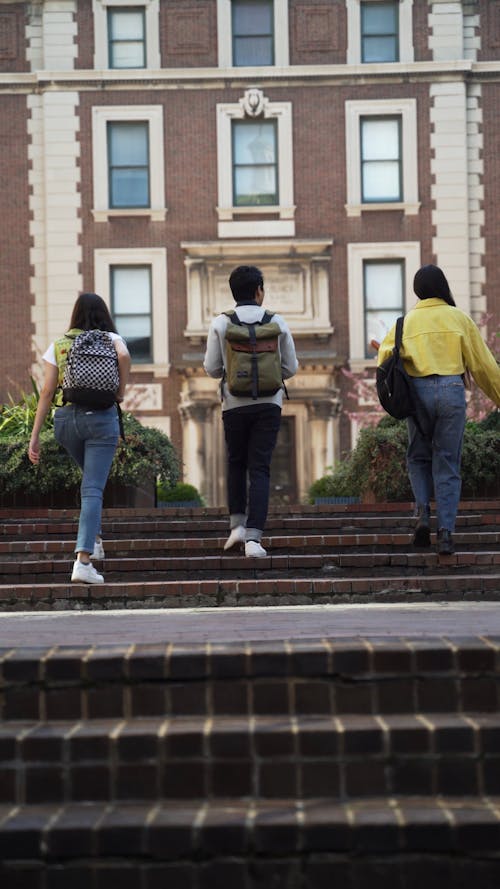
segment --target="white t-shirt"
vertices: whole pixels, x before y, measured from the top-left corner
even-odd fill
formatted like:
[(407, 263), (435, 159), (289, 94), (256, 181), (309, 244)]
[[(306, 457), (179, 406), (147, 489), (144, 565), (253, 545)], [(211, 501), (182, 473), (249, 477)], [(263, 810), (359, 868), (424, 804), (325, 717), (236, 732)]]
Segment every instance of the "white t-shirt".
[[(55, 346), (53, 341), (49, 346), (45, 352), (42, 357), (46, 362), (54, 366), (57, 366), (57, 363), (55, 355)], [(125, 342), (121, 336), (113, 332), (105, 332), (111, 337), (112, 341), (121, 340), (125, 345)]]

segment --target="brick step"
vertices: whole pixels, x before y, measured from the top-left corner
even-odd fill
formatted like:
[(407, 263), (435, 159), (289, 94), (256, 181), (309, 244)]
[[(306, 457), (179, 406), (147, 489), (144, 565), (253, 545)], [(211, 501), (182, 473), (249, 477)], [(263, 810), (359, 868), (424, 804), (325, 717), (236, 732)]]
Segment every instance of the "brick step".
[[(140, 874), (156, 861), (189, 862), (194, 856), (197, 868), (205, 861), (215, 862), (235, 856), (232, 875), (255, 876), (261, 856), (269, 881), (238, 884), (243, 886), (332, 887), (332, 874), (340, 876), (343, 871), (329, 870), (330, 880), (326, 883), (325, 865), (342, 864), (346, 875), (348, 866), (370, 874), (365, 866), (378, 855), (392, 855), (392, 865), (407, 866), (409, 874), (414, 861), (421, 876), (427, 872), (422, 863), (428, 860), (428, 876), (432, 876), (431, 866), (441, 853), (450, 856), (460, 865), (455, 873), (463, 878), (468, 856), (473, 858), (469, 875), (483, 873), (487, 881), (476, 883), (483, 889), (495, 889), (493, 875), (499, 876), (498, 849), (500, 845), (500, 797), (415, 797), (350, 801), (347, 805), (323, 798), (300, 801), (287, 799), (253, 802), (232, 799), (215, 801), (180, 800), (159, 805), (144, 801), (131, 804), (52, 804), (16, 807), (0, 806), (0, 854), (5, 874), (13, 874), (30, 860), (33, 881), (14, 884), (39, 888), (46, 883), (35, 883), (37, 863), (53, 867), (73, 861), (81, 878), (77, 886), (90, 885), (81, 881), (83, 868), (95, 869), (107, 862), (118, 870), (123, 859), (121, 870), (139, 874), (138, 882), (127, 880), (126, 886), (141, 885)], [(303, 882), (304, 867), (319, 876), (313, 864), (322, 865), (325, 882)], [(279, 859), (286, 855), (290, 878), (278, 884), (271, 876), (280, 873)], [(64, 867), (65, 880), (56, 886), (70, 885), (71, 870)], [(361, 889), (369, 882), (339, 883)], [(235, 883), (215, 881), (206, 886), (231, 886)], [(433, 882), (429, 885), (468, 885), (461, 881), (456, 884)], [(161, 871), (159, 882), (147, 886), (173, 885), (161, 880)], [(415, 889), (424, 883), (403, 883)], [(119, 885), (112, 880), (99, 886)], [(194, 882), (174, 884), (194, 887)], [(293, 855), (302, 873), (297, 872)]]
[(500, 601), (500, 580), (497, 574), (409, 574), (402, 576), (400, 571), (392, 576), (369, 576), (338, 578), (306, 578), (300, 579), (277, 577), (272, 578), (191, 580), (135, 581), (89, 585), (60, 582), (4, 584), (0, 586), (0, 611), (131, 608), (176, 608), (234, 606), (263, 606), (308, 605), (334, 603), (345, 604), (374, 602), (399, 603), (434, 601)]
[[(290, 534), (282, 536), (263, 537), (263, 544), (272, 555), (303, 549), (305, 555), (320, 554), (326, 549), (335, 551), (348, 549), (349, 553), (361, 553), (376, 552), (376, 548), (391, 546), (391, 553), (415, 554), (412, 543), (413, 535), (406, 533), (371, 533), (352, 532), (345, 534)], [(133, 552), (135, 557), (146, 556), (159, 556), (176, 554), (183, 557), (216, 554), (225, 558), (243, 555), (243, 546), (224, 554), (223, 547), (227, 537), (143, 538), (105, 539), (106, 564), (111, 557), (128, 558)], [(7, 562), (35, 557), (39, 560), (48, 559), (63, 554), (69, 558), (74, 557), (74, 540), (52, 539), (27, 541), (17, 539), (10, 541), (0, 540), (0, 572)], [(500, 552), (500, 530), (494, 531), (457, 532), (454, 536), (455, 545), (461, 552), (482, 549), (492, 552)], [(435, 546), (436, 538), (433, 533), (430, 540)]]
[[(317, 516), (356, 514), (362, 515), (410, 513), (414, 507), (413, 501), (391, 501), (387, 502), (338, 503), (334, 504), (312, 504), (304, 503), (269, 505), (269, 517), (298, 516), (312, 515)], [(198, 517), (227, 518), (227, 510), (226, 506), (214, 507), (162, 507), (132, 507), (104, 508), (102, 515), (106, 518), (143, 517), (165, 515), (174, 518)], [(75, 504), (67, 508), (0, 508), (0, 518), (1, 522), (12, 521), (42, 521), (47, 519), (54, 520), (73, 517), (79, 506)], [(463, 499), (459, 502), (459, 512), (475, 512), (482, 514), (490, 512), (496, 515), (500, 508), (500, 498)], [(434, 509), (435, 503), (431, 500), (431, 508)]]
[[(141, 580), (154, 581), (160, 578), (166, 582), (191, 580), (208, 581), (223, 578), (245, 579), (258, 577), (263, 579), (284, 578), (295, 579), (316, 577), (320, 578), (333, 574), (339, 579), (362, 577), (369, 571), (373, 577), (400, 577), (426, 575), (429, 571), (445, 576), (452, 574), (456, 578), (466, 574), (483, 574), (489, 570), (500, 588), (500, 551), (461, 551), (449, 556), (440, 556), (430, 549), (421, 551), (360, 553), (354, 552), (331, 552), (312, 554), (273, 554), (258, 560), (228, 554), (210, 555), (156, 556), (112, 559), (106, 558), (103, 565), (106, 584)], [(33, 561), (0, 560), (0, 585), (31, 585), (43, 580), (47, 583), (67, 583), (73, 560), (44, 558)]]
[(500, 639), (480, 637), (445, 639), (381, 639), (369, 638), (226, 643), (94, 646), (0, 649), (0, 720), (19, 721), (81, 720), (188, 717), (252, 716), (296, 717), (308, 715), (339, 716), (347, 714), (370, 715), (436, 713), (497, 713), (500, 708), (500, 684), (498, 680), (500, 657)]
[[(329, 532), (344, 533), (380, 533), (399, 533), (404, 528), (410, 535), (415, 523), (412, 510), (400, 513), (335, 516), (302, 516), (290, 517), (282, 516), (270, 517), (266, 523), (266, 534), (277, 535)], [(228, 517), (202, 517), (198, 518), (161, 516), (161, 509), (156, 515), (141, 517), (124, 517), (117, 519), (103, 519), (103, 533), (106, 539), (129, 538), (133, 536), (171, 538), (201, 537), (226, 539), (228, 532)], [(75, 539), (77, 531), (77, 517), (73, 515), (70, 519), (11, 521), (4, 521), (0, 526), (0, 536), (4, 541), (50, 539)], [(481, 514), (458, 514), (456, 530), (499, 532), (500, 516), (493, 512)]]
[(236, 797), (256, 800), (283, 797), (305, 799), (322, 795), (342, 801), (370, 796), (500, 794), (500, 718), (499, 714), (427, 713), (376, 716), (364, 715), (321, 716), (307, 713), (291, 719), (283, 716), (196, 717), (68, 722), (4, 723), (0, 730), (0, 803), (25, 804), (61, 802), (140, 800)]

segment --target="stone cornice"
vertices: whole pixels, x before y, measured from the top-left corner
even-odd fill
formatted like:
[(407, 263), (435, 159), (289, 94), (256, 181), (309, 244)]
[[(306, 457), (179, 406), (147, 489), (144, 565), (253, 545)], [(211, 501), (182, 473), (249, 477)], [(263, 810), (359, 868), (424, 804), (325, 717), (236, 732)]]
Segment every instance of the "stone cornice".
[(343, 85), (367, 86), (376, 83), (394, 83), (433, 82), (437, 80), (487, 80), (500, 78), (500, 61), (474, 62), (469, 59), (445, 62), (428, 62), (352, 65), (291, 66), (286, 68), (182, 68), (154, 70), (129, 70), (125, 76), (123, 71), (101, 70), (42, 71), (13, 73), (0, 71), (0, 90), (7, 91), (66, 89), (92, 90), (103, 89), (112, 91), (146, 89), (230, 89), (242, 90), (257, 82), (261, 88), (298, 86), (312, 84), (316, 86)]

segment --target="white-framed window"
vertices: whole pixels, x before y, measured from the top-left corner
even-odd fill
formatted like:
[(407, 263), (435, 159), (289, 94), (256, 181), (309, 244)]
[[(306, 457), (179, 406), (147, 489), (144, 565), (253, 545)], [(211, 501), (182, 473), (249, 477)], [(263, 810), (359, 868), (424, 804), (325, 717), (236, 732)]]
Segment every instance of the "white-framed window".
[(144, 7), (121, 7), (107, 6), (108, 61), (109, 68), (146, 68), (146, 43), (145, 12)]
[(373, 363), (374, 351), (370, 347), (370, 339), (382, 340), (398, 316), (405, 313), (416, 300), (412, 287), (414, 274), (420, 266), (420, 242), (389, 242), (385, 243), (350, 243), (347, 248), (348, 268), (349, 334), (351, 368), (360, 368)]
[[(250, 88), (238, 104), (217, 104), (218, 196), (219, 237), (290, 236), (295, 234), (293, 194), (292, 116), (291, 103), (270, 103), (257, 88)], [(248, 215), (256, 218), (249, 220)]]
[(135, 371), (153, 371), (159, 375), (167, 375), (169, 367), (168, 329), (167, 264), (166, 248), (139, 248), (99, 249), (94, 251), (94, 266), (95, 288), (108, 305), (113, 315), (117, 329), (127, 342)]
[(406, 99), (365, 101), (361, 100), (346, 101), (345, 106), (346, 121), (347, 193), (346, 211), (348, 216), (357, 216), (363, 211), (387, 209), (398, 209), (409, 215), (419, 213), (418, 193), (417, 132), (416, 99)]
[(96, 106), (92, 110), (93, 164), (94, 205), (93, 212), (95, 221), (105, 221), (113, 215), (147, 215), (157, 221), (164, 220), (166, 212), (165, 203), (163, 132), (163, 110), (161, 105), (149, 106)]
[(132, 68), (140, 68), (157, 69), (161, 68), (159, 37), (159, 0), (97, 0), (93, 0), (94, 34), (94, 67), (98, 70)]
[(263, 66), (287, 66), (289, 62), (288, 0), (217, 0), (218, 42), (218, 55), (219, 67), (240, 67), (259, 68)]
[(347, 3), (348, 33), (347, 64), (362, 65), (399, 62), (406, 63), (414, 61), (412, 9), (414, 0), (398, 0), (398, 2), (381, 2), (381, 0), (351, 0)]

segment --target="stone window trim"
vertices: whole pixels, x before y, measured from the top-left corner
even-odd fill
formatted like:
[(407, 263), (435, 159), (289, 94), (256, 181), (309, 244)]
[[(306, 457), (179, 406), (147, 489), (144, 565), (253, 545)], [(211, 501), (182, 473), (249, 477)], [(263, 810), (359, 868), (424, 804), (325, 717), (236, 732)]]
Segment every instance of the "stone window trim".
[[(361, 60), (361, 0), (351, 0), (347, 4), (347, 27), (348, 31), (347, 64), (356, 65), (364, 64)], [(412, 9), (414, 0), (400, 0), (399, 5), (399, 63), (412, 63), (414, 59), (413, 34)], [(398, 64), (394, 62), (379, 63), (377, 64), (389, 65)]]
[(117, 266), (151, 265), (152, 295), (152, 341), (153, 363), (136, 363), (132, 365), (134, 373), (152, 373), (156, 377), (168, 376), (170, 365), (168, 337), (167, 253), (166, 248), (139, 248), (95, 249), (94, 254), (94, 279), (96, 292), (100, 294), (108, 306), (111, 307), (110, 276), (110, 267)]
[(108, 35), (107, 12), (109, 7), (144, 7), (145, 15), (146, 61), (146, 69), (159, 70), (161, 66), (159, 39), (159, 0), (92, 0), (94, 24), (94, 69), (99, 70), (128, 70), (126, 69), (110, 69), (108, 53)]
[[(232, 31), (231, 0), (217, 0), (218, 57), (218, 64), (220, 68), (233, 68), (232, 53)], [(275, 67), (285, 67), (289, 65), (289, 35), (288, 12), (288, 0), (274, 0), (274, 26), (275, 44), (274, 49)], [(254, 71), (256, 76), (260, 76), (264, 67), (269, 70), (270, 66), (258, 66), (251, 68), (236, 68), (237, 72), (246, 71)]]
[[(166, 218), (165, 196), (164, 163), (163, 109), (160, 104), (150, 106), (94, 106), (92, 110), (93, 181), (94, 206), (92, 211), (95, 222), (104, 222), (113, 217), (149, 216), (152, 221), (162, 221)], [(150, 152), (149, 163), (151, 206), (147, 208), (128, 208), (110, 209), (109, 202), (107, 127), (108, 122), (130, 122), (143, 121), (149, 124), (149, 148)]]
[[(217, 104), (218, 192), (218, 234), (220, 238), (231, 237), (274, 236), (291, 237), (295, 235), (293, 191), (292, 106), (291, 102), (270, 102), (257, 87), (250, 87), (238, 103)], [(277, 144), (279, 205), (239, 206), (233, 206), (232, 120), (256, 119), (260, 118), (277, 120)], [(249, 216), (256, 216), (255, 220), (241, 219)]]
[(417, 301), (412, 288), (414, 275), (420, 266), (421, 242), (410, 242), (362, 243), (351, 243), (347, 245), (348, 275), (349, 340), (350, 367), (354, 372), (375, 366), (374, 358), (365, 359), (364, 326), (364, 293), (363, 264), (365, 260), (384, 261), (403, 260), (405, 269), (404, 294), (404, 313)]
[[(348, 216), (360, 216), (363, 212), (401, 210), (407, 215), (417, 215), (421, 204), (418, 199), (418, 156), (417, 133), (417, 104), (415, 98), (408, 99), (348, 100), (345, 104), (345, 121), (346, 157), (350, 159), (346, 167), (347, 177), (347, 201), (345, 208)], [(402, 172), (403, 202), (362, 202), (360, 119), (368, 116), (383, 117), (401, 116)]]

